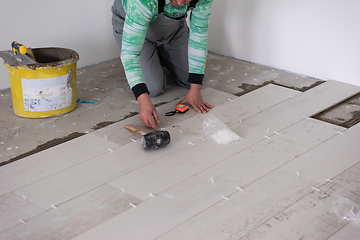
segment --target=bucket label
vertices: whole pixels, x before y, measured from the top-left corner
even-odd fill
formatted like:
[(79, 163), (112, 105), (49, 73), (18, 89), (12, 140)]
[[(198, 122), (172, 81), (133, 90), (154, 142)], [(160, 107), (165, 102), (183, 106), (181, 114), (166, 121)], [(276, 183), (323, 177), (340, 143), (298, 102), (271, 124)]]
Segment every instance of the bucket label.
[(71, 73), (65, 75), (57, 77), (50, 78), (34, 79), (27, 79), (21, 78), (23, 95), (24, 107), (24, 111), (38, 112), (45, 111), (50, 111), (64, 108), (70, 106), (72, 103), (72, 80)]

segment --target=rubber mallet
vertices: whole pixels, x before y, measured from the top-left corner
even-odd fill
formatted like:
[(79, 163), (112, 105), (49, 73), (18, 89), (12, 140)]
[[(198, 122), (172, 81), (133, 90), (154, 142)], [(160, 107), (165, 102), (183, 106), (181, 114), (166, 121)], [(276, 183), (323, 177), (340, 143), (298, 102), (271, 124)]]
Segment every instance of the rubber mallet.
[(163, 131), (165, 130), (159, 131), (155, 131), (147, 133), (142, 131), (135, 128), (130, 125), (125, 125), (124, 127), (129, 130), (139, 134), (142, 135), (141, 140), (141, 144), (144, 149), (156, 149), (164, 147), (170, 143), (170, 135), (168, 131)]

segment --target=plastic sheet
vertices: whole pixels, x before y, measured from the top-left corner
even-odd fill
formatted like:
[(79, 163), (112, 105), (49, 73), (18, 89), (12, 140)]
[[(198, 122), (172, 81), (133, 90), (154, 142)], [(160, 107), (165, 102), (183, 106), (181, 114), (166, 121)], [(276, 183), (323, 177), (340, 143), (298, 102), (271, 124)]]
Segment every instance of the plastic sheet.
[(240, 137), (232, 131), (223, 123), (213, 115), (211, 115), (205, 119), (202, 127), (203, 127), (204, 132), (208, 135), (218, 143), (224, 145), (235, 141), (239, 141), (243, 139)]
[(342, 219), (346, 220), (353, 223), (360, 225), (360, 210), (359, 205), (358, 205), (347, 198), (340, 196), (338, 196), (336, 200), (333, 204), (333, 210), (336, 215)]

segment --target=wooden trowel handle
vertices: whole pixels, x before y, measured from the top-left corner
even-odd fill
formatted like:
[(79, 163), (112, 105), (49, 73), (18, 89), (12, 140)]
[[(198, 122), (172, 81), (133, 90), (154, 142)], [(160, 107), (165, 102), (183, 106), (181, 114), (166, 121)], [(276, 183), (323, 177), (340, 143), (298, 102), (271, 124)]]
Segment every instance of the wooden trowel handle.
[(36, 59), (33, 52), (31, 48), (27, 48), (27, 53), (35, 62), (36, 60)]
[(147, 133), (137, 129), (134, 127), (130, 125), (126, 125), (123, 127), (131, 131), (132, 131), (141, 135), (146, 135)]

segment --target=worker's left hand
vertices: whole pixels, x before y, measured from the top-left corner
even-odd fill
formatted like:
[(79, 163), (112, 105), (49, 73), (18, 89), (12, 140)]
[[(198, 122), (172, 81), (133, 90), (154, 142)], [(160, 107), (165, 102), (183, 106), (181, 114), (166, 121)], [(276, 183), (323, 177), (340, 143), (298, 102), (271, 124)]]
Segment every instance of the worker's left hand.
[(211, 105), (203, 101), (201, 94), (201, 89), (202, 85), (196, 84), (191, 84), (191, 87), (189, 91), (183, 100), (181, 100), (178, 104), (188, 103), (192, 105), (192, 106), (197, 112), (201, 113), (205, 113), (209, 111), (212, 107)]

